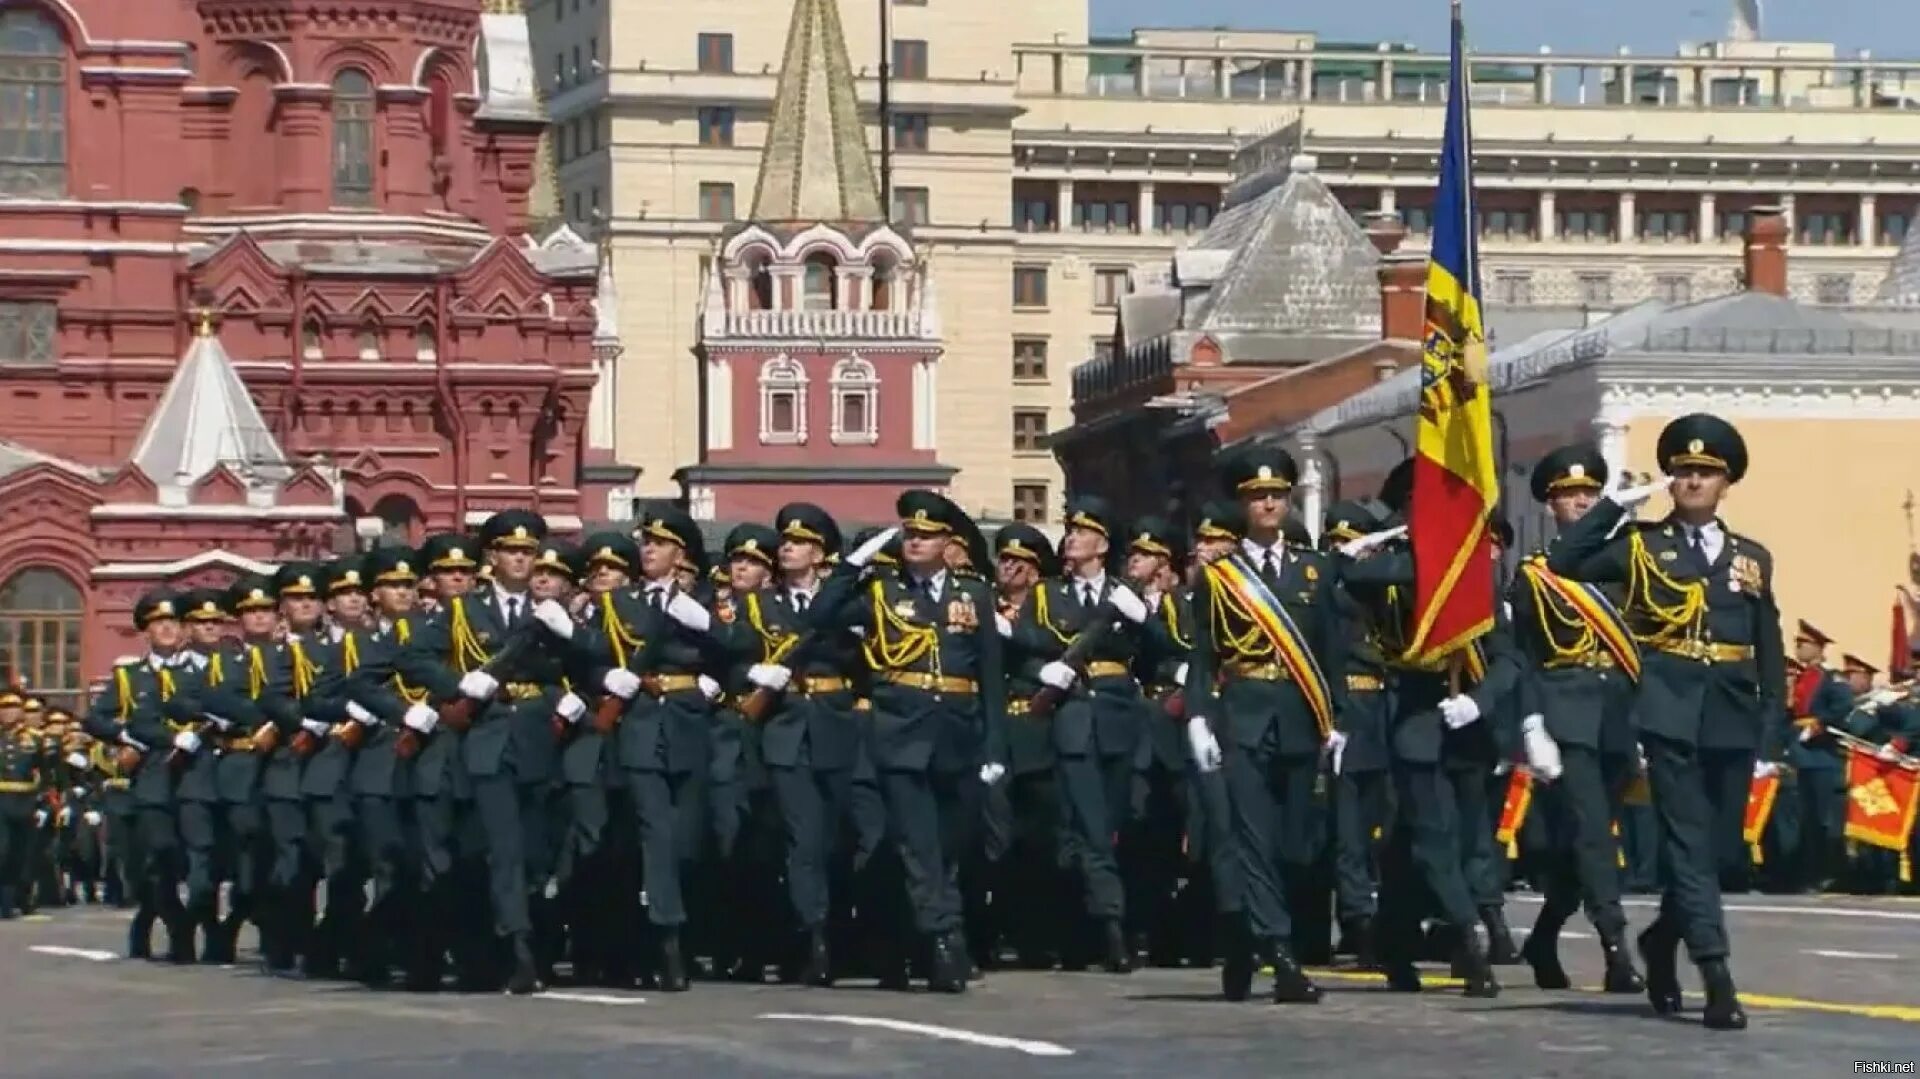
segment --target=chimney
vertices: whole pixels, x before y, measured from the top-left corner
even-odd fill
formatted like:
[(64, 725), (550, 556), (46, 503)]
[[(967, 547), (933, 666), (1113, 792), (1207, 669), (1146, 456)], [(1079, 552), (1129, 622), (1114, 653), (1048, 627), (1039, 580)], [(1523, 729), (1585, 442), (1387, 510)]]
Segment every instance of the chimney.
[(1425, 317), (1425, 288), (1427, 261), (1425, 256), (1414, 254), (1392, 254), (1384, 257), (1378, 273), (1381, 286), (1381, 317), (1382, 339), (1420, 342), (1424, 335)]
[(1374, 211), (1363, 215), (1363, 223), (1369, 239), (1379, 254), (1384, 257), (1393, 254), (1402, 244), (1407, 234), (1407, 230), (1397, 211)]
[(1744, 283), (1747, 290), (1783, 297), (1787, 296), (1787, 259), (1788, 225), (1781, 206), (1757, 206), (1748, 210), (1743, 255)]

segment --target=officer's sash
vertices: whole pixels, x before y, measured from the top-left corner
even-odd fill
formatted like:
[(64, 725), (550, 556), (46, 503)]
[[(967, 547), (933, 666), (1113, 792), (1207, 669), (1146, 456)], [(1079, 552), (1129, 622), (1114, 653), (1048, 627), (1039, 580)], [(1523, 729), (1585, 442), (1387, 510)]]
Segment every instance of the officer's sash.
[(1237, 612), (1247, 617), (1272, 644), (1276, 658), (1285, 668), (1313, 712), (1322, 738), (1328, 737), (1333, 728), (1332, 696), (1329, 684), (1299, 628), (1258, 572), (1241, 552), (1235, 552), (1204, 566), (1216, 599), (1227, 599)]
[(1639, 649), (1622, 615), (1598, 587), (1590, 583), (1568, 580), (1552, 572), (1542, 563), (1532, 560), (1523, 563), (1523, 569), (1537, 583), (1572, 611), (1591, 628), (1624, 672), (1637, 683), (1641, 675), (1641, 659)]

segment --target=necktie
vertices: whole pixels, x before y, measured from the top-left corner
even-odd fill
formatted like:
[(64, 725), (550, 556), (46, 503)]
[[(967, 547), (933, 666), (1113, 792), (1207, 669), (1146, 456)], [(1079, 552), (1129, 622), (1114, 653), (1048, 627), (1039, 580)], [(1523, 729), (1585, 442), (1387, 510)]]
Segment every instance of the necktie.
[(1080, 599), (1082, 607), (1091, 610), (1096, 605), (1096, 591), (1094, 585), (1087, 583), (1082, 583)]
[(1696, 528), (1689, 528), (1687, 532), (1689, 547), (1691, 551), (1703, 564), (1707, 562), (1706, 553), (1704, 549), (1704, 538), (1701, 530)]
[(805, 613), (810, 603), (810, 595), (804, 592), (797, 592), (793, 594), (793, 603), (796, 613)]
[(507, 599), (507, 621), (510, 626), (519, 620), (520, 612), (520, 599), (516, 596), (509, 596)]
[(1262, 564), (1262, 575), (1270, 581), (1277, 579), (1277, 565), (1272, 551), (1270, 548), (1263, 551)]
[(665, 588), (656, 588), (648, 590), (648, 602), (657, 611), (664, 612), (666, 608)]

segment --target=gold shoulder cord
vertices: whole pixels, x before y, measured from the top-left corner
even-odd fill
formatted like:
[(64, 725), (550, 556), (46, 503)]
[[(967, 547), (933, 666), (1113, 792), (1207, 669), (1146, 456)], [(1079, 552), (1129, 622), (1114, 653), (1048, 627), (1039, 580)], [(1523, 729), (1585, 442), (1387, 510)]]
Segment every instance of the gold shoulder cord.
[(207, 670), (207, 683), (211, 686), (218, 686), (223, 684), (224, 678), (223, 654), (216, 650), (209, 658)]
[(644, 645), (644, 639), (632, 633), (615, 611), (609, 594), (599, 602), (603, 626), (612, 648), (615, 668), (625, 669), (630, 655)]
[[(1268, 640), (1249, 610), (1227, 587), (1216, 573), (1205, 573), (1213, 603), (1213, 624), (1216, 641), (1232, 650), (1238, 658), (1249, 660), (1273, 655), (1274, 647), (1272, 640)], [(1236, 629), (1234, 623), (1236, 619), (1244, 629)]]
[(117, 696), (117, 719), (123, 726), (131, 716), (133, 696), (129, 673), (126, 667), (116, 667), (114, 672)]
[[(410, 705), (425, 704), (428, 699), (428, 693), (424, 688), (416, 689), (408, 686), (398, 672), (393, 675), (392, 683), (397, 694)], [(410, 622), (403, 616), (394, 621), (394, 631), (396, 637), (403, 646), (411, 642), (411, 631)]]
[(1051, 621), (1047, 582), (1041, 581), (1035, 587), (1033, 591), (1035, 602), (1035, 614), (1037, 621), (1064, 645), (1071, 645), (1074, 635), (1065, 633)]
[(319, 667), (310, 661), (299, 640), (288, 640), (288, 648), (293, 657), (292, 686), (296, 698), (303, 700), (311, 693), (320, 671)]
[[(1557, 599), (1545, 586), (1541, 576), (1545, 571), (1544, 556), (1534, 556), (1523, 562), (1521, 567), (1529, 585), (1541, 638), (1552, 653), (1551, 660), (1566, 660), (1592, 654), (1597, 646), (1593, 628), (1584, 618), (1564, 612)], [(1556, 632), (1556, 626), (1573, 634), (1573, 644), (1561, 644), (1562, 633)]]
[(1173, 597), (1170, 593), (1162, 597), (1161, 606), (1170, 635), (1176, 645), (1183, 649), (1191, 647), (1191, 642), (1188, 637), (1182, 634), (1179, 623), (1178, 608)]
[(360, 665), (360, 658), (358, 652), (356, 631), (348, 630), (343, 633), (342, 646), (342, 659), (343, 673), (352, 673), (357, 670)]
[[(1662, 570), (1646, 547), (1640, 531), (1636, 530), (1629, 537), (1629, 573), (1627, 603), (1628, 610), (1641, 616), (1632, 628), (1636, 639), (1642, 643), (1656, 646), (1671, 642), (1677, 637), (1692, 638), (1698, 636), (1706, 605), (1704, 582), (1678, 582)], [(1654, 586), (1659, 586), (1676, 599), (1664, 605), (1656, 599)]]
[(265, 688), (266, 676), (263, 653), (259, 645), (249, 645), (249, 693), (251, 698), (257, 701)]
[(481, 647), (471, 627), (464, 608), (464, 597), (453, 597), (450, 602), (450, 623), (453, 653), (450, 658), (462, 675), (486, 663), (490, 655)]
[(937, 643), (937, 632), (932, 626), (915, 626), (893, 612), (885, 601), (884, 580), (876, 579), (870, 585), (871, 601), (874, 620), (874, 634), (863, 644), (863, 651), (871, 668), (877, 671), (901, 670), (927, 655)]
[(758, 592), (748, 592), (745, 598), (749, 623), (763, 641), (763, 662), (770, 664), (779, 664), (790, 654), (799, 641), (799, 634), (789, 634), (770, 630), (766, 627)]

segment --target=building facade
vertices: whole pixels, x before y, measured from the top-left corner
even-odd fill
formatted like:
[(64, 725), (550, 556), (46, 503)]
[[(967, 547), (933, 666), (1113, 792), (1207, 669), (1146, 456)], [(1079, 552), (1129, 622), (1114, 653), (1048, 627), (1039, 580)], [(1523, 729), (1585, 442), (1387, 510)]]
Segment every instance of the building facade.
[(127, 4), (109, 0), (0, 0), (0, 356), (0, 651), (39, 688), (71, 694), (131, 647), (133, 597), (156, 584), (187, 585), (380, 538), (418, 540), (427, 530), (464, 526), (505, 505), (538, 508), (564, 529), (603, 510), (622, 473), (587, 470), (595, 365), (616, 349), (596, 311), (612, 302), (597, 250), (569, 230), (537, 242), (528, 234), (529, 200), (545, 120), (536, 97), (524, 18), (482, 13), (480, 0), (425, 0), (382, 7), (275, 0)]
[[(1045, 517), (1057, 512), (1064, 481), (1045, 436), (1071, 423), (1073, 368), (1110, 350), (1121, 296), (1212, 225), (1250, 140), (1263, 137), (1275, 164), (1308, 152), (1333, 194), (1354, 213), (1397, 211), (1409, 229), (1406, 251), (1423, 252), (1436, 173), (1446, 59), (1389, 44), (1325, 42), (1311, 33), (1143, 29), (1119, 40), (1091, 38), (1086, 0), (1048, 0), (1006, 5), (888, 3), (889, 45), (880, 47), (879, 5), (841, 3), (855, 84), (871, 147), (879, 147), (877, 74), (884, 58), (892, 73), (889, 210), (939, 270), (944, 347), (936, 450), (963, 505), (998, 516)], [(1480, 230), (1489, 302), (1507, 308), (1578, 309), (1599, 317), (1649, 299), (1678, 304), (1736, 288), (1744, 217), (1755, 205), (1785, 206), (1795, 250), (1788, 291), (1810, 305), (1867, 301), (1920, 205), (1920, 62), (1839, 55), (1832, 45), (1766, 42), (1745, 26), (1721, 42), (1686, 46), (1672, 56), (1525, 54), (1475, 57)], [(656, 0), (525, 0), (541, 88), (552, 112), (561, 207), (576, 223), (603, 222), (621, 281), (650, 283), (621, 291), (622, 406), (664, 411), (663, 422), (622, 432), (615, 451), (647, 494), (676, 495), (675, 470), (698, 460), (700, 367), (692, 355), (716, 242), (745, 216), (769, 122), (791, 0), (690, 4)]]

